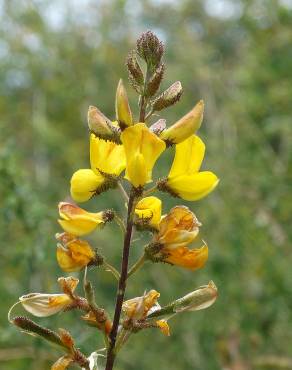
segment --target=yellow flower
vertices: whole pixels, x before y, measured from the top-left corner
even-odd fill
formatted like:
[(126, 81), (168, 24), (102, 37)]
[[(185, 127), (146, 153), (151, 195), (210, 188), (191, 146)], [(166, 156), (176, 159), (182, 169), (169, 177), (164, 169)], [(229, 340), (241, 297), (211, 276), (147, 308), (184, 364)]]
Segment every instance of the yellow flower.
[(170, 210), (169, 214), (163, 217), (159, 225), (159, 232), (154, 237), (154, 242), (153, 244), (154, 248), (153, 253), (155, 258), (155, 252), (161, 256), (163, 261), (175, 265), (194, 270), (204, 266), (208, 258), (208, 247), (205, 245), (198, 249), (190, 249), (186, 247), (195, 239), (199, 232), (199, 227), (201, 224), (193, 213), (186, 206), (176, 206)]
[(152, 170), (154, 165), (160, 154), (164, 151), (166, 146), (164, 142), (160, 139), (146, 127), (144, 123), (138, 123), (133, 126), (126, 128), (121, 135), (121, 140), (125, 149), (126, 161), (126, 174), (125, 178), (127, 179), (137, 188), (144, 185), (148, 182), (152, 182)]
[(145, 225), (149, 225), (149, 226), (157, 229), (160, 221), (161, 215), (161, 207), (162, 203), (160, 199), (156, 197), (152, 196), (150, 196), (142, 199), (138, 202), (135, 209), (135, 213), (138, 219), (137, 224), (142, 226)]
[(77, 206), (73, 204), (65, 202), (59, 202), (59, 212), (61, 219), (58, 220), (59, 223), (64, 230), (65, 231), (76, 236), (81, 236), (92, 232), (96, 227), (102, 227), (105, 223), (104, 212), (92, 213), (88, 212)]
[(50, 316), (63, 310), (69, 306), (73, 301), (72, 295), (77, 286), (79, 280), (73, 277), (63, 278), (57, 279), (65, 293), (57, 294), (35, 293), (31, 293), (18, 298), (23, 307), (29, 312), (35, 316), (40, 317), (45, 317)]
[(182, 142), (195, 133), (200, 127), (203, 119), (204, 105), (203, 99), (198, 103), (197, 103), (193, 109), (178, 121), (170, 127), (162, 132), (160, 136), (165, 141), (170, 144), (177, 144)]
[(119, 176), (126, 166), (125, 155), (123, 146), (98, 138), (94, 134), (90, 134), (90, 157), (91, 169), (80, 169), (74, 173), (71, 179), (71, 195), (74, 200), (78, 202), (84, 202), (90, 199), (94, 195), (113, 187), (116, 185), (115, 177)]
[(205, 146), (202, 140), (197, 136), (193, 135), (186, 140), (176, 146), (176, 151), (174, 160), (168, 176), (166, 180), (162, 180), (160, 184), (158, 184), (158, 188), (163, 191), (168, 191), (174, 195), (186, 200), (193, 201), (201, 199), (212, 191), (218, 184), (219, 180), (215, 174), (209, 171), (205, 171), (199, 172), (200, 167), (204, 157), (205, 150)]
[(56, 235), (57, 239), (63, 244), (57, 244), (57, 260), (59, 265), (63, 270), (67, 272), (78, 271), (80, 270), (89, 264), (95, 261), (96, 257), (95, 253), (92, 249), (87, 241), (78, 239), (73, 235), (66, 233)]

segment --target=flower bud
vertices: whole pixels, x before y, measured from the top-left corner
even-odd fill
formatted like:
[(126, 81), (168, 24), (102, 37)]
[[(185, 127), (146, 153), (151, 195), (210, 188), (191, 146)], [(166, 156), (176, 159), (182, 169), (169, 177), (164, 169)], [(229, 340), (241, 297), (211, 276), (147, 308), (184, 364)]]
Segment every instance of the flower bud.
[(162, 81), (165, 69), (165, 65), (162, 63), (155, 71), (147, 84), (146, 89), (146, 94), (144, 94), (148, 97), (154, 96), (157, 92), (159, 88)]
[(161, 110), (173, 105), (177, 102), (178, 102), (181, 96), (183, 91), (182, 88), (180, 81), (178, 81), (171, 85), (171, 86), (155, 99), (152, 105), (152, 110), (155, 111), (161, 111)]
[(41, 326), (37, 324), (33, 321), (23, 316), (17, 316), (11, 320), (12, 323), (26, 333), (41, 337), (46, 340), (61, 347), (66, 347), (61, 340), (60, 336), (55, 332), (51, 330)]
[(195, 311), (207, 308), (213, 304), (217, 298), (218, 292), (217, 288), (213, 281), (210, 281), (208, 285), (203, 286), (196, 290), (179, 299), (174, 302), (173, 307), (173, 311), (179, 313), (177, 312), (190, 311)]
[(121, 79), (120, 78), (116, 92), (116, 115), (120, 128), (123, 130), (127, 127), (132, 125), (133, 123), (132, 119), (132, 115), (127, 95), (125, 88)]
[(142, 34), (137, 41), (137, 52), (140, 57), (147, 63), (149, 69), (154, 69), (160, 64), (164, 51), (163, 43), (159, 40), (155, 34), (150, 31), (149, 31), (142, 33)]
[(154, 133), (159, 136), (161, 133), (166, 127), (166, 120), (164, 119), (160, 119), (157, 121), (149, 127), (150, 131), (152, 131)]
[(160, 137), (171, 145), (173, 144), (177, 144), (185, 140), (192, 135), (196, 133), (196, 131), (200, 128), (203, 118), (204, 108), (204, 104), (203, 99), (197, 103), (193, 109), (173, 125), (161, 133)]
[(94, 134), (95, 136), (105, 140), (109, 140), (114, 142), (119, 143), (119, 134), (117, 128), (113, 126), (113, 125), (109, 119), (97, 108), (93, 106), (89, 106), (88, 113), (88, 125), (90, 132)]
[(144, 76), (141, 68), (137, 60), (135, 53), (135, 51), (131, 51), (129, 54), (126, 62), (129, 74), (129, 80), (133, 88), (141, 95), (142, 91), (144, 83)]

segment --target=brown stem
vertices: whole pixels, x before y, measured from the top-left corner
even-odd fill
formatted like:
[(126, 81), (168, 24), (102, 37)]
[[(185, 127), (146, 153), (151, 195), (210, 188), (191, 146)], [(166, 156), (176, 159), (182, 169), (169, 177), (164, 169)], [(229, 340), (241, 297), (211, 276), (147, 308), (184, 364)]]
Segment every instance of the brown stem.
[(112, 329), (109, 336), (110, 342), (109, 349), (108, 349), (106, 366), (105, 370), (112, 370), (115, 359), (115, 347), (117, 336), (118, 329), (124, 297), (126, 287), (126, 283), (128, 272), (128, 265), (129, 255), (131, 240), (133, 225), (132, 216), (132, 211), (134, 206), (135, 200), (135, 192), (131, 191), (128, 204), (127, 224), (126, 228), (126, 232), (124, 237), (124, 241), (123, 254), (121, 266), (121, 271), (116, 298), (115, 312), (114, 317)]

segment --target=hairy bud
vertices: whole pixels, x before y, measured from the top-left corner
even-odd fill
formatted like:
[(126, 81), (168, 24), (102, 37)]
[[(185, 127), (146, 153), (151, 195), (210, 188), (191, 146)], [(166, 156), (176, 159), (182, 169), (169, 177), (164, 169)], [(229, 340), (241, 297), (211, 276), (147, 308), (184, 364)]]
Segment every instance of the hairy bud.
[(159, 89), (160, 85), (162, 81), (165, 69), (165, 65), (163, 62), (155, 71), (151, 78), (150, 79), (146, 87), (146, 96), (150, 97), (155, 95)]
[(133, 79), (138, 86), (143, 86), (144, 82), (144, 78), (142, 70), (139, 64), (136, 56), (135, 51), (131, 51), (128, 55), (126, 63), (128, 70), (129, 73), (131, 77), (131, 79)]
[(153, 111), (160, 111), (174, 104), (179, 101), (183, 91), (182, 88), (180, 81), (178, 81), (173, 84), (166, 90), (154, 100), (152, 107)]
[(137, 41), (137, 52), (140, 57), (146, 62), (148, 66), (152, 71), (160, 64), (164, 51), (163, 43), (161, 42), (155, 34), (150, 31), (149, 31), (142, 33), (142, 34)]
[(163, 131), (160, 137), (167, 142), (171, 144), (177, 144), (185, 140), (192, 135), (196, 133), (196, 132), (200, 127), (203, 119), (204, 107), (204, 103), (202, 99), (200, 102), (195, 105), (195, 107), (178, 121), (170, 127)]
[(12, 322), (13, 324), (21, 329), (25, 332), (29, 334), (33, 334), (34, 335), (39, 336), (50, 342), (66, 348), (59, 335), (51, 330), (41, 326), (37, 324), (33, 321), (23, 316), (18, 316), (14, 318), (13, 317)]
[(110, 120), (97, 108), (94, 106), (89, 106), (88, 113), (88, 127), (91, 133), (93, 133), (95, 136), (100, 138), (106, 140), (112, 141), (116, 143), (120, 143), (119, 136), (119, 132), (118, 128), (114, 126)]

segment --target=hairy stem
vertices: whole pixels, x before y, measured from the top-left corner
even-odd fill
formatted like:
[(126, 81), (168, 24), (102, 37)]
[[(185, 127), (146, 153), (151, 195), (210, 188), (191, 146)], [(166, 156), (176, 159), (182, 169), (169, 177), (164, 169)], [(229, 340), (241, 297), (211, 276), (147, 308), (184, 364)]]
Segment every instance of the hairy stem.
[(132, 232), (133, 227), (132, 212), (135, 205), (135, 192), (132, 190), (129, 197), (127, 219), (126, 232), (124, 238), (123, 257), (122, 255), (121, 271), (116, 298), (115, 312), (114, 317), (112, 329), (109, 336), (110, 342), (109, 348), (108, 350), (106, 366), (105, 370), (112, 370), (115, 359), (115, 348), (117, 336), (118, 329), (125, 292), (126, 286), (126, 282), (128, 274), (128, 263)]
[(145, 254), (143, 254), (131, 268), (128, 273), (128, 278), (133, 274), (141, 267), (142, 267), (146, 260)]

